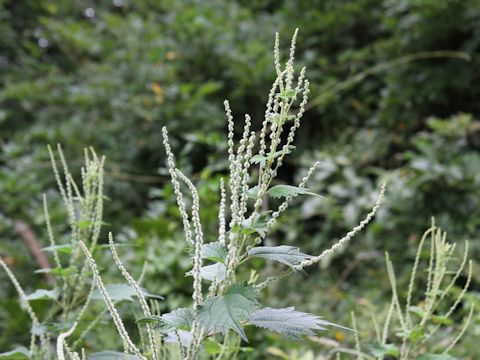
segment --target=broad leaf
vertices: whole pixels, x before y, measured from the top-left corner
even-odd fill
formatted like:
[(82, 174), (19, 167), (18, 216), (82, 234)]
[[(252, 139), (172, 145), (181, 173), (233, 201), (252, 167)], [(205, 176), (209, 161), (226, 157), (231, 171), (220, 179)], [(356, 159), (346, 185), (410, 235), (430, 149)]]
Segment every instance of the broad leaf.
[(169, 313), (166, 313), (160, 316), (153, 316), (146, 318), (138, 320), (137, 323), (142, 324), (151, 324), (157, 329), (163, 333), (168, 333), (173, 331), (177, 329), (185, 329), (191, 327), (194, 319), (194, 315), (192, 310), (187, 308), (179, 308)]
[(242, 224), (242, 228), (241, 230), (242, 234), (246, 235), (250, 235), (256, 233), (258, 233), (261, 237), (265, 237), (267, 229), (268, 219), (269, 221), (269, 215), (272, 211), (266, 211), (256, 216), (252, 223), (251, 218), (245, 219)]
[(257, 307), (256, 294), (254, 288), (248, 285), (242, 284), (232, 284), (226, 290), (223, 295), (214, 297), (207, 299), (199, 309), (197, 315), (197, 319), (200, 325), (208, 332), (220, 332), (224, 333), (230, 329), (235, 331), (246, 341), (248, 341), (241, 325), (241, 321), (247, 320), (253, 311)]
[(297, 195), (304, 194), (312, 195), (321, 197), (320, 195), (310, 192), (308, 188), (299, 187), (288, 185), (276, 185), (271, 188), (267, 191), (268, 195), (274, 198), (290, 197), (296, 197)]
[(164, 339), (165, 342), (170, 343), (178, 343), (179, 338), (182, 345), (182, 346), (187, 347), (189, 346), (193, 338), (192, 334), (188, 331), (182, 330), (178, 330), (175, 332), (173, 331), (168, 333)]
[(249, 250), (248, 255), (254, 257), (259, 257), (280, 262), (288, 266), (293, 268), (294, 266), (299, 265), (302, 261), (307, 260), (312, 258), (312, 256), (300, 252), (299, 248), (294, 247), (285, 245), (279, 245), (281, 246), (270, 247), (266, 246), (260, 247), (255, 247)]
[(202, 258), (216, 262), (218, 262), (225, 263), (228, 253), (228, 251), (226, 247), (218, 242), (211, 242), (213, 243), (204, 244), (202, 247)]
[(55, 288), (51, 290), (42, 289), (38, 289), (32, 293), (28, 295), (26, 295), (26, 299), (30, 301), (35, 300), (55, 300), (58, 298), (59, 294), (59, 290)]
[[(222, 281), (225, 279), (226, 275), (226, 266), (222, 263), (215, 263), (217, 264), (208, 265), (201, 267), (200, 272), (200, 276), (201, 278), (212, 282), (215, 277), (218, 281)], [(193, 270), (191, 270), (186, 273), (186, 276), (193, 276)]]
[[(123, 284), (108, 284), (106, 286), (107, 292), (113, 301), (134, 301), (134, 299), (137, 295), (134, 288), (129, 285)], [(162, 296), (150, 294), (149, 292), (144, 289), (141, 289), (144, 296), (150, 298), (163, 299)], [(102, 297), (97, 288), (92, 295), (92, 299), (97, 300), (102, 300)]]
[(109, 351), (101, 351), (103, 352), (99, 352), (88, 355), (88, 359), (91, 360), (141, 360), (136, 355), (128, 354), (126, 357), (123, 352)]
[(30, 359), (29, 356), (29, 350), (24, 347), (19, 347), (15, 349), (14, 350), (2, 353), (0, 353), (0, 359), (5, 360), (26, 360)]
[(314, 335), (314, 330), (327, 330), (324, 326), (335, 325), (315, 315), (297, 311), (292, 307), (281, 309), (275, 309), (267, 307), (256, 311), (250, 316), (250, 321), (253, 325), (270, 330), (291, 338), (299, 340), (304, 335)]

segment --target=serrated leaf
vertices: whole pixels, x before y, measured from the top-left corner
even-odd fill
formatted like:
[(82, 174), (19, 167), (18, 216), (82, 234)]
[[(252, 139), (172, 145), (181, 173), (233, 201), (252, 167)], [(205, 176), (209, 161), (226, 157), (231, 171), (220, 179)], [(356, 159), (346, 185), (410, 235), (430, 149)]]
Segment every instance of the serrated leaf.
[(154, 328), (158, 330), (163, 333), (168, 333), (173, 331), (177, 329), (185, 329), (191, 327), (194, 319), (194, 315), (192, 310), (187, 308), (179, 308), (171, 312), (163, 314), (160, 316), (153, 316), (141, 319), (136, 322), (142, 324), (152, 324)]
[(15, 349), (14, 350), (2, 353), (0, 353), (0, 359), (5, 360), (26, 360), (30, 359), (29, 356), (29, 350), (24, 347), (19, 347)]
[[(217, 264), (208, 265), (201, 267), (200, 272), (200, 276), (201, 278), (212, 282), (215, 277), (218, 281), (222, 281), (225, 279), (226, 273), (226, 266), (222, 263), (215, 263)], [(186, 273), (186, 276), (193, 276), (193, 270), (191, 270)]]
[(101, 351), (103, 352), (99, 352), (88, 355), (88, 359), (91, 360), (141, 360), (136, 355), (130, 354), (126, 355), (122, 352), (110, 351)]
[(235, 283), (229, 286), (226, 290), (223, 295), (214, 297), (207, 299), (197, 312), (197, 319), (200, 325), (208, 332), (220, 332), (224, 333), (230, 329), (236, 332), (246, 341), (248, 341), (241, 325), (241, 321), (247, 320), (257, 306), (256, 295), (254, 288), (248, 285)]
[(202, 258), (216, 262), (225, 263), (228, 253), (228, 251), (226, 247), (218, 242), (211, 242), (213, 243), (208, 243), (203, 245), (202, 248)]
[(250, 235), (256, 233), (258, 233), (261, 237), (265, 237), (267, 229), (268, 219), (269, 221), (269, 215), (272, 211), (267, 211), (255, 216), (253, 223), (250, 218), (246, 219), (242, 224), (241, 232), (245, 235)]
[(307, 260), (312, 258), (312, 256), (300, 252), (300, 249), (296, 247), (284, 245), (272, 247), (267, 246), (259, 247), (255, 247), (249, 250), (248, 255), (254, 257), (259, 257), (280, 262), (292, 268), (297, 265), (299, 265), (302, 261)]
[(267, 159), (267, 157), (263, 155), (257, 154), (250, 158), (250, 162), (254, 164), (259, 164), (263, 165)]
[(281, 184), (283, 185), (278, 185), (271, 187), (273, 188), (268, 189), (267, 194), (273, 198), (279, 199), (279, 198), (292, 196), (290, 197), (295, 197), (301, 194), (305, 194), (317, 196), (321, 197), (320, 195), (310, 192), (309, 189), (301, 187), (291, 186), (292, 185)]
[[(115, 301), (134, 301), (134, 299), (137, 295), (134, 288), (129, 285), (123, 284), (108, 284), (106, 286), (107, 292), (111, 298)], [(150, 294), (149, 292), (144, 289), (141, 289), (144, 296), (148, 298), (164, 299), (162, 296)], [(102, 297), (97, 288), (92, 295), (92, 299), (97, 300), (102, 300)]]
[(253, 325), (276, 332), (288, 337), (299, 340), (305, 335), (315, 335), (314, 330), (328, 330), (323, 326), (335, 325), (315, 315), (294, 310), (294, 307), (279, 309), (275, 309), (267, 307), (256, 311), (250, 316), (250, 321)]
[(35, 290), (32, 294), (26, 295), (26, 299), (29, 301), (36, 300), (55, 300), (59, 297), (59, 293), (58, 289), (55, 288), (51, 290), (43, 289), (39, 289)]
[[(188, 347), (190, 344), (193, 338), (192, 334), (188, 331), (182, 330), (177, 330), (177, 334), (173, 331), (168, 333), (164, 339), (165, 342), (170, 343), (178, 343), (178, 338), (179, 338), (181, 343), (183, 347)], [(178, 337), (177, 336), (178, 333)]]
[(370, 350), (372, 354), (376, 357), (383, 358), (386, 356), (392, 356), (396, 357), (399, 356), (400, 352), (398, 348), (398, 347), (393, 344), (386, 344), (376, 343), (370, 347)]

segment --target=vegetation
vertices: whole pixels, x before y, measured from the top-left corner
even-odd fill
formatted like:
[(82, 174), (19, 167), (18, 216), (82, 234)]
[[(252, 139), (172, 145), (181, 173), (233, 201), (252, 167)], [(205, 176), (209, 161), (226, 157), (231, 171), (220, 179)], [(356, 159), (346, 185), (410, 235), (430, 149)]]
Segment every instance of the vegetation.
[[(20, 3), (0, 0), (1, 22), (0, 91), (1, 161), (0, 259), (6, 274), (0, 285), (0, 350), (2, 358), (51, 358), (64, 351), (66, 357), (82, 358), (82, 347), (93, 358), (107, 358), (125, 350), (134, 358), (157, 357), (284, 358), (395, 358), (440, 359), (477, 358), (478, 316), (474, 309), (479, 300), (474, 260), (478, 258), (479, 171), (476, 72), (478, 2), (358, 1), (253, 2), (119, 1), (94, 6), (58, 1)], [(302, 74), (294, 87), (292, 60), (283, 71), (268, 50), (273, 32), (293, 33), (291, 26), (302, 28), (297, 59), (308, 70), (311, 87)], [(376, 218), (354, 243), (342, 239), (374, 207)], [(459, 260), (439, 227), (455, 240), (471, 240)], [(227, 105), (229, 142), (225, 143), (221, 102), (229, 97), (234, 114)], [(45, 143), (62, 144), (52, 156), (55, 172), (52, 178)], [(91, 146), (109, 158), (105, 161), (88, 148), (83, 171), (79, 171), (82, 147)], [(381, 184), (388, 179), (388, 192), (381, 208), (374, 204)], [(164, 125), (170, 131), (166, 158), (160, 138)], [(281, 87), (266, 100), (264, 94), (271, 82)], [(288, 329), (274, 322), (278, 317), (299, 325)], [(218, 213), (222, 208), (233, 217), (229, 225)], [(421, 236), (432, 215), (438, 223)], [(243, 130), (238, 120), (240, 113), (248, 113)], [(226, 310), (230, 317), (208, 317)], [(263, 101), (270, 103), (271, 110), (264, 114)], [(246, 324), (255, 324), (274, 332), (260, 330)], [(387, 273), (382, 258), (387, 250)], [(256, 131), (258, 144), (249, 135)], [(430, 252), (424, 248), (430, 236)], [(111, 254), (119, 269), (111, 266)], [(328, 332), (312, 332), (326, 326)], [(295, 340), (279, 340), (286, 334)], [(55, 177), (59, 191), (52, 190)], [(243, 139), (234, 148), (233, 139)]]

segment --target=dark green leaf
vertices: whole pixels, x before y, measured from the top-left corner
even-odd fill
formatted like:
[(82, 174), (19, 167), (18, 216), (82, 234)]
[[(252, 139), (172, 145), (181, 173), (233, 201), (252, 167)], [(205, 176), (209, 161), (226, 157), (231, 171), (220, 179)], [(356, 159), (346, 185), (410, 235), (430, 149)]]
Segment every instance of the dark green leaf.
[(247, 320), (253, 311), (257, 306), (256, 295), (255, 290), (249, 285), (236, 283), (229, 286), (226, 290), (223, 295), (210, 298), (205, 301), (198, 311), (197, 318), (201, 326), (208, 332), (220, 332), (224, 333), (230, 329), (234, 330), (246, 341), (248, 341), (241, 325), (241, 321)]

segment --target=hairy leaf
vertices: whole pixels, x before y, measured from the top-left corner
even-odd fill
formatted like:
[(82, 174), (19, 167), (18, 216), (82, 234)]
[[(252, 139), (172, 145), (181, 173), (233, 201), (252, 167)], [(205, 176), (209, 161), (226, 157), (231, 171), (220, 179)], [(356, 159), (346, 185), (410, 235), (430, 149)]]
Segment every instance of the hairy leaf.
[(218, 242), (211, 242), (213, 243), (208, 243), (203, 245), (202, 250), (202, 258), (217, 262), (225, 263), (228, 253), (228, 251), (226, 247)]
[(256, 216), (253, 223), (250, 218), (246, 219), (242, 224), (241, 232), (245, 235), (250, 235), (256, 233), (263, 237), (266, 235), (267, 227), (270, 211), (266, 211)]
[(226, 290), (223, 295), (210, 298), (205, 301), (198, 311), (197, 318), (201, 326), (209, 332), (220, 332), (224, 333), (230, 329), (235, 331), (246, 341), (248, 341), (240, 322), (248, 319), (252, 312), (257, 307), (256, 294), (254, 288), (248, 285), (235, 283), (229, 286)]
[(281, 245), (279, 246), (271, 247), (267, 246), (259, 247), (255, 247), (249, 250), (248, 255), (254, 257), (259, 257), (280, 262), (292, 268), (300, 263), (304, 260), (312, 258), (312, 256), (307, 254), (301, 253), (299, 248), (285, 245)]
[(192, 334), (188, 331), (182, 330), (177, 330), (176, 332), (174, 331), (168, 333), (165, 338), (165, 342), (170, 343), (178, 343), (178, 339), (182, 345), (182, 346), (187, 347), (189, 346), (193, 338)]
[(321, 196), (317, 194), (310, 192), (308, 188), (299, 187), (288, 185), (276, 185), (269, 189), (267, 192), (272, 198), (279, 198), (286, 197), (290, 196), (295, 197), (300, 194), (305, 194), (317, 196)]
[(250, 321), (253, 325), (273, 331), (294, 339), (299, 339), (304, 335), (314, 335), (314, 330), (327, 330), (324, 326), (335, 325), (315, 315), (294, 310), (294, 307), (279, 309), (275, 309), (267, 307), (262, 309), (258, 310), (251, 314)]
[[(134, 288), (129, 285), (123, 284), (107, 284), (106, 287), (108, 295), (115, 301), (134, 301), (134, 299), (137, 295)], [(150, 294), (149, 292), (144, 289), (141, 289), (144, 296), (150, 298), (163, 299), (162, 296)], [(92, 299), (96, 300), (100, 300), (103, 298), (97, 288), (92, 295)]]
[[(215, 263), (217, 264), (208, 265), (201, 267), (200, 272), (200, 277), (203, 279), (211, 281), (215, 278), (219, 281), (223, 281), (225, 279), (226, 273), (226, 266), (222, 263)], [(193, 276), (193, 270), (191, 270), (186, 273), (186, 276)]]
[(192, 310), (187, 308), (179, 308), (169, 313), (166, 313), (160, 316), (152, 316), (138, 320), (137, 323), (142, 324), (151, 324), (162, 333), (168, 333), (173, 331), (177, 329), (185, 329), (191, 327), (194, 319), (194, 315)]

